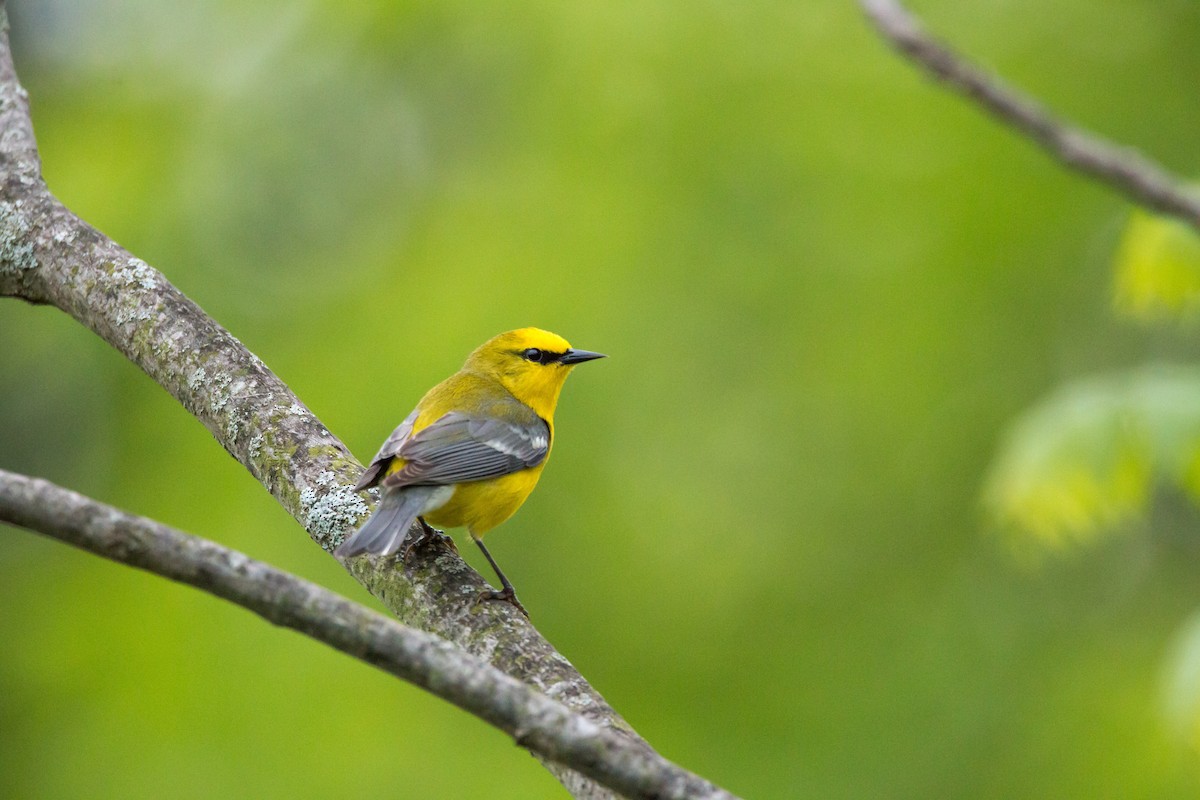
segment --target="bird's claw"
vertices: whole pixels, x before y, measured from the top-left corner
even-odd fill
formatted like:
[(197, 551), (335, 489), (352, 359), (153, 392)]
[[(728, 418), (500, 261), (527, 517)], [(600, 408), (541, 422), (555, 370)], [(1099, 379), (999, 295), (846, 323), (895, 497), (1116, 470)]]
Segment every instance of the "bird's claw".
[(507, 602), (518, 610), (528, 620), (530, 617), (529, 613), (520, 602), (516, 596), (515, 592), (510, 586), (500, 590), (492, 590), (490, 589), (481, 591), (477, 598), (476, 602), (487, 600), (501, 600)]

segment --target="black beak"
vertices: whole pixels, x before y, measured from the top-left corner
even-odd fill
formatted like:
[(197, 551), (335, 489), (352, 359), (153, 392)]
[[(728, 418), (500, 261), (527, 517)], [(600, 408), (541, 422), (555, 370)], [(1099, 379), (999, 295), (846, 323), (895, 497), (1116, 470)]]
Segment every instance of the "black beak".
[(567, 350), (559, 360), (563, 365), (572, 365), (592, 360), (606, 357), (605, 354), (572, 348)]

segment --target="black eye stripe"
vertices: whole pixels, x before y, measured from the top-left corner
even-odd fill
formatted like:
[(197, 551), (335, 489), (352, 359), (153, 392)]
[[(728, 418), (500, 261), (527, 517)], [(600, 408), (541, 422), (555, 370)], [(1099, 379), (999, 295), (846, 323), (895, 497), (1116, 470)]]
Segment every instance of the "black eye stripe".
[(528, 348), (522, 351), (516, 351), (515, 354), (527, 360), (544, 365), (558, 362), (565, 356), (566, 352), (555, 352), (544, 350), (537, 348)]

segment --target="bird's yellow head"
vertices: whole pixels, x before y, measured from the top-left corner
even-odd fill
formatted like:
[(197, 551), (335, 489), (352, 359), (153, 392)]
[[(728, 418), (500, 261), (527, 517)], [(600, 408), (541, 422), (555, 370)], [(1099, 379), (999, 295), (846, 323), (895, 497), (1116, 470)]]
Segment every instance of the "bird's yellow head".
[(564, 381), (576, 364), (604, 357), (603, 354), (572, 348), (566, 340), (556, 334), (536, 328), (522, 328), (497, 335), (476, 349), (467, 360), (463, 370), (495, 378), (516, 398), (532, 408), (547, 421), (551, 420)]

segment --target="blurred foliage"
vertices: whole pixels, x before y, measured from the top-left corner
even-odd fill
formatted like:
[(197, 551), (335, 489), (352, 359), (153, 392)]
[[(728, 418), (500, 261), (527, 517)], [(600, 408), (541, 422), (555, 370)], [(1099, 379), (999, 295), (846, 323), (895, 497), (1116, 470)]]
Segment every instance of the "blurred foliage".
[(1156, 484), (1175, 487), (1193, 498), (1200, 497), (1200, 368), (1156, 366), (1129, 373), (1073, 382), (1025, 414), (1010, 430), (988, 481), (985, 497), (993, 516), (1001, 525), (1037, 536), (1043, 544), (1060, 545), (1070, 540), (1080, 540), (1145, 515)]
[(1118, 310), (1133, 318), (1151, 321), (1166, 319), (1194, 319), (1200, 309), (1200, 236), (1194, 228), (1179, 221), (1139, 210), (1133, 212), (1122, 236), (1115, 260), (1116, 276), (1115, 299)]
[[(1135, 527), (1145, 532), (1160, 526), (1144, 524), (1163, 492), (1200, 502), (1200, 367), (1151, 365), (1108, 376), (1071, 381), (1021, 416), (1009, 429), (989, 476), (983, 497), (994, 522), (1011, 535), (1009, 541), (1026, 557), (1038, 560), (1042, 548), (1089, 541), (1103, 533)], [(1135, 208), (1122, 234), (1115, 254), (1115, 305), (1120, 314), (1145, 322), (1194, 321), (1200, 305), (1200, 238), (1192, 226)], [(1195, 613), (1181, 629), (1165, 670), (1162, 708), (1165, 719), (1179, 741), (1200, 747), (1200, 617)]]
[(1166, 664), (1162, 702), (1164, 714), (1179, 738), (1186, 741), (1194, 748), (1200, 747), (1200, 612), (1195, 612), (1181, 627)]
[[(371, 2), (332, 7), (312, 2), (49, 0), (11, 4), (14, 42), (51, 188), (79, 214), (156, 266), (267, 362), (361, 458), (477, 343), (503, 329), (535, 323), (612, 357), (572, 377), (559, 410), (557, 448), (537, 494), (488, 541), (542, 630), (661, 752), (750, 798), (1196, 797), (1200, 768), (1161, 714), (1162, 668), (1177, 626), (1200, 604), (1195, 514), (1184, 505), (1155, 510), (1143, 523), (1153, 535), (1105, 538), (1083, 556), (1024, 572), (983, 530), (978, 491), (1007, 422), (1055, 387), (1152, 363), (1200, 363), (1200, 342), (1113, 319), (1109, 265), (1128, 208), (1119, 197), (1054, 165), (1033, 147), (920, 77), (871, 34), (852, 2), (567, 3)], [(553, 779), (501, 735), (410, 688), (209, 597), (6, 528), (0, 542), (0, 794), (44, 798), (392, 796), (521, 798), (562, 796)], [(117, 355), (54, 310), (0, 303), (0, 463), (211, 538), (370, 602), (184, 411)], [(1009, 2), (997, 4), (920, 3), (932, 28), (1065, 115), (1145, 150), (1184, 175), (1198, 172), (1200, 5), (1188, 0)]]

